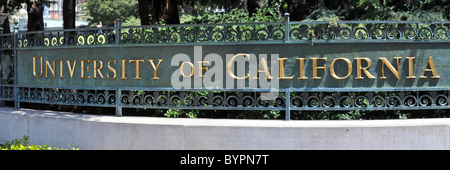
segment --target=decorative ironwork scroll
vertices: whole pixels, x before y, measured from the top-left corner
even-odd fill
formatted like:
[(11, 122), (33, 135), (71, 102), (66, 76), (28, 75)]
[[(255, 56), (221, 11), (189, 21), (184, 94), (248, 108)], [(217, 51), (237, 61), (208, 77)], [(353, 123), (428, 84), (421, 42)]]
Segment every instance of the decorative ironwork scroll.
[[(296, 42), (325, 41), (372, 41), (397, 40), (406, 41), (429, 40), (449, 40), (450, 34), (449, 28), (450, 22), (425, 22), (395, 21), (337, 21), (333, 22), (319, 21), (300, 21), (302, 22), (276, 23), (252, 23), (230, 24), (201, 24), (179, 25), (169, 25), (133, 27), (107, 27), (101, 28), (103, 33), (98, 33), (97, 29), (88, 28), (69, 30), (57, 30), (37, 32), (22, 32), (18, 33), (17, 48), (46, 47), (79, 46), (104, 45), (127, 44), (178, 44), (201, 43), (221, 43), (254, 42), (277, 42), (292, 41)], [(2, 45), (11, 47), (12, 41), (12, 37), (5, 38)]]
[[(115, 90), (70, 89), (19, 87), (17, 99), (21, 102), (89, 106), (115, 107), (119, 98), (118, 105), (122, 107), (166, 109), (172, 108), (185, 109), (204, 109), (227, 110), (285, 110), (289, 104), (290, 110), (360, 110), (364, 109), (377, 110), (398, 110), (421, 109), (446, 109), (450, 106), (448, 101), (450, 94), (448, 90), (434, 91), (401, 91), (393, 92), (389, 91), (381, 92), (364, 91), (358, 92), (317, 92), (289, 91), (290, 97), (286, 99), (286, 91), (280, 92), (277, 98), (273, 99), (268, 99), (260, 94), (263, 92), (249, 91), (151, 91), (121, 90), (121, 95), (118, 97)], [(14, 100), (15, 98), (12, 86), (2, 86), (2, 100)]]

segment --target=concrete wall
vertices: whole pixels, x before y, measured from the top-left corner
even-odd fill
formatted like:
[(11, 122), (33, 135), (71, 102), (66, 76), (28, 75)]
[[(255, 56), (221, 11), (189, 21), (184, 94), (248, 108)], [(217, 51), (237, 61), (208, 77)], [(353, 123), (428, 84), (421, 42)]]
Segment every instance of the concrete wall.
[(323, 121), (298, 121), (264, 120), (201, 119), (169, 118), (131, 117), (99, 116), (49, 111), (42, 111), (22, 109), (18, 110), (11, 108), (0, 108), (0, 141), (9, 140), (20, 138), (24, 135), (30, 136), (30, 143), (42, 145), (47, 144), (67, 148), (68, 143), (72, 143), (82, 149), (188, 149), (259, 149), (263, 150), (280, 149), (450, 149), (450, 119), (383, 120)]

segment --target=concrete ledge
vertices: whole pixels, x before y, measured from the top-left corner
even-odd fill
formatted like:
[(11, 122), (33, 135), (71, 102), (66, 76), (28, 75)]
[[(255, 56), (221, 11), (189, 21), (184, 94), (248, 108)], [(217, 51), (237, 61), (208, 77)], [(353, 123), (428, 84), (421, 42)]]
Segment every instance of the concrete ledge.
[(72, 143), (82, 149), (131, 149), (178, 149), (182, 150), (221, 149), (245, 150), (302, 149), (450, 149), (450, 119), (421, 119), (399, 120), (358, 120), (346, 121), (342, 120), (298, 121), (266, 120), (205, 119), (168, 118), (103, 116), (36, 110), (23, 109), (19, 110), (0, 106), (0, 141), (9, 140), (20, 138), (24, 135), (30, 136), (30, 143), (42, 145), (47, 144), (67, 148), (68, 143)]

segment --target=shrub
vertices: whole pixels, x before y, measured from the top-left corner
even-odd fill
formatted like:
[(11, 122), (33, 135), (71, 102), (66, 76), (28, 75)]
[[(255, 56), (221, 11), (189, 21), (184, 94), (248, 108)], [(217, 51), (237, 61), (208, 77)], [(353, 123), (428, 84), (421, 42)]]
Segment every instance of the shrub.
[(42, 146), (40, 145), (30, 145), (29, 142), (29, 136), (24, 135), (22, 139), (15, 139), (10, 141), (6, 140), (5, 139), (5, 143), (2, 145), (0, 145), (0, 150), (78, 150), (78, 147), (71, 144), (68, 145), (69, 149), (62, 148), (56, 147), (51, 146), (46, 144)]

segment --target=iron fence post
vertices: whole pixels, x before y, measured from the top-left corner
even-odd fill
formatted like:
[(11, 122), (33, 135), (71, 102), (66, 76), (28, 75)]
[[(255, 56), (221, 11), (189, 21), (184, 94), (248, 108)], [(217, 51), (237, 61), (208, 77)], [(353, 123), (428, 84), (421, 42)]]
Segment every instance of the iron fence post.
[(289, 19), (290, 14), (286, 12), (284, 15), (285, 19), (284, 26), (285, 24), (285, 42), (289, 42), (290, 38), (290, 32), (289, 27), (290, 17)]
[(18, 96), (18, 90), (19, 92), (17, 85), (18, 85), (17, 78), (17, 72), (18, 74), (17, 68), (18, 64), (17, 51), (17, 42), (18, 36), (17, 38), (18, 30), (18, 22), (16, 19), (14, 22), (14, 26), (13, 43), (13, 52), (14, 58), (13, 62), (14, 76), (14, 89), (13, 87), (14, 95), (14, 105), (16, 109), (19, 109), (20, 107), (20, 102)]
[(116, 106), (116, 115), (117, 117), (121, 117), (122, 115), (122, 108), (120, 104), (121, 103), (120, 99), (122, 94), (121, 95), (121, 91), (120, 88), (117, 88), (116, 91), (116, 104), (115, 102)]
[(120, 20), (118, 17), (115, 22), (115, 28), (114, 26), (115, 36), (115, 44), (118, 45), (120, 44), (120, 30), (119, 28), (121, 24), (120, 25)]
[(290, 92), (289, 88), (286, 88), (285, 91), (285, 112), (286, 116), (285, 114), (285, 118), (286, 122), (288, 120), (290, 120)]

